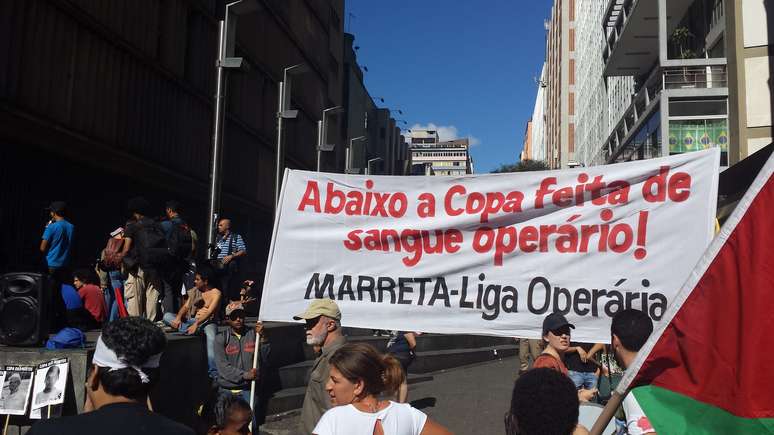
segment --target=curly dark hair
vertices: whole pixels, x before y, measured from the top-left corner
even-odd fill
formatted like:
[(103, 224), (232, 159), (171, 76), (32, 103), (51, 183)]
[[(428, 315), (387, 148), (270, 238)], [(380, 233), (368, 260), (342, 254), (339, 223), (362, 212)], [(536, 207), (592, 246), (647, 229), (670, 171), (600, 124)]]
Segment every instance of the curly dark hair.
[(565, 375), (550, 368), (536, 368), (526, 372), (517, 379), (514, 385), (510, 411), (506, 415), (506, 434), (511, 435), (571, 435), (578, 423), (579, 413), (579, 401), (576, 388), (571, 380)]
[(211, 391), (202, 407), (199, 418), (196, 424), (196, 433), (203, 435), (209, 433), (212, 428), (219, 429), (225, 428), (231, 418), (232, 413), (238, 410), (253, 413), (249, 403), (237, 395), (225, 392), (221, 393), (215, 390)]
[[(166, 346), (166, 338), (163, 332), (149, 320), (138, 317), (118, 318), (104, 327), (101, 337), (105, 345), (129, 365), (142, 366), (150, 357), (163, 351)], [(117, 396), (121, 396), (140, 401), (144, 401), (152, 387), (158, 379), (160, 369), (142, 368), (149, 377), (151, 382), (143, 384), (139, 375), (134, 369), (129, 368), (110, 371), (110, 368), (98, 367), (98, 374), (99, 382), (107, 393)]]

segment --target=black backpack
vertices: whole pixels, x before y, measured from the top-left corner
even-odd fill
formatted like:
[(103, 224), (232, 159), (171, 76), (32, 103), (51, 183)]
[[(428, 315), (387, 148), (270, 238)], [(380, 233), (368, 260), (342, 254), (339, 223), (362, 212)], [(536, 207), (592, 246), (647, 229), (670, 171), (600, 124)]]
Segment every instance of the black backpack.
[(177, 259), (186, 259), (190, 257), (192, 253), (193, 241), (191, 229), (186, 222), (182, 221), (180, 222), (169, 222), (172, 224), (172, 228), (168, 238), (167, 239), (168, 254)]
[(142, 223), (138, 234), (138, 238), (136, 248), (140, 265), (162, 265), (167, 262), (169, 255), (169, 251), (167, 245), (167, 241), (163, 230), (157, 222)]

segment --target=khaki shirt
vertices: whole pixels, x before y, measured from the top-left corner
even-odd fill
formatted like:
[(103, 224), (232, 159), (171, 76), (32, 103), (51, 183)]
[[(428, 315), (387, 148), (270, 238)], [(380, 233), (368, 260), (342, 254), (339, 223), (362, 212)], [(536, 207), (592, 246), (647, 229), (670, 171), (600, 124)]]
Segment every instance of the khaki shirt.
[(329, 360), (333, 353), (346, 343), (346, 338), (342, 336), (323, 348), (320, 356), (314, 361), (307, 386), (300, 418), (300, 427), (303, 434), (312, 434), (314, 428), (323, 414), (332, 407), (330, 396), (326, 391), (325, 386), (329, 378), (329, 371), (330, 369)]

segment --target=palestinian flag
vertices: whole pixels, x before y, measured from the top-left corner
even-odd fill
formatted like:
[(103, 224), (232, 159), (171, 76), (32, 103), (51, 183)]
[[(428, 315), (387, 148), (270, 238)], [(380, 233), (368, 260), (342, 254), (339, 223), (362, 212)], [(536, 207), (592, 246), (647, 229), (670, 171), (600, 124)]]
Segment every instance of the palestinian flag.
[(624, 376), (617, 388), (619, 395), (630, 389), (658, 434), (774, 434), (774, 175), (774, 154), (772, 154), (733, 212), (696, 266), (663, 319)]

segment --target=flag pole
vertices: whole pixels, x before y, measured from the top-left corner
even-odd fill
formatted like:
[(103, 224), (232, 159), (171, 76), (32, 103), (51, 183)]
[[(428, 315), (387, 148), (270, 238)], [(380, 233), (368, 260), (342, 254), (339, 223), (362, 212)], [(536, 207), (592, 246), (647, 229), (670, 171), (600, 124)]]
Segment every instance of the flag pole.
[(590, 435), (602, 435), (602, 433), (612, 418), (613, 418), (625, 395), (621, 395), (616, 391), (614, 391), (606, 405), (598, 417), (590, 431)]
[[(252, 363), (252, 368), (255, 369), (257, 368), (258, 358), (260, 351), (260, 344), (261, 334), (256, 333), (256, 337), (255, 341), (253, 358)], [(255, 405), (254, 407), (255, 400), (256, 380), (255, 378), (251, 381), (250, 400), (250, 406), (253, 413), (255, 413)], [(257, 428), (252, 428), (252, 421), (256, 419), (254, 415), (250, 424), (250, 430), (253, 431)]]

